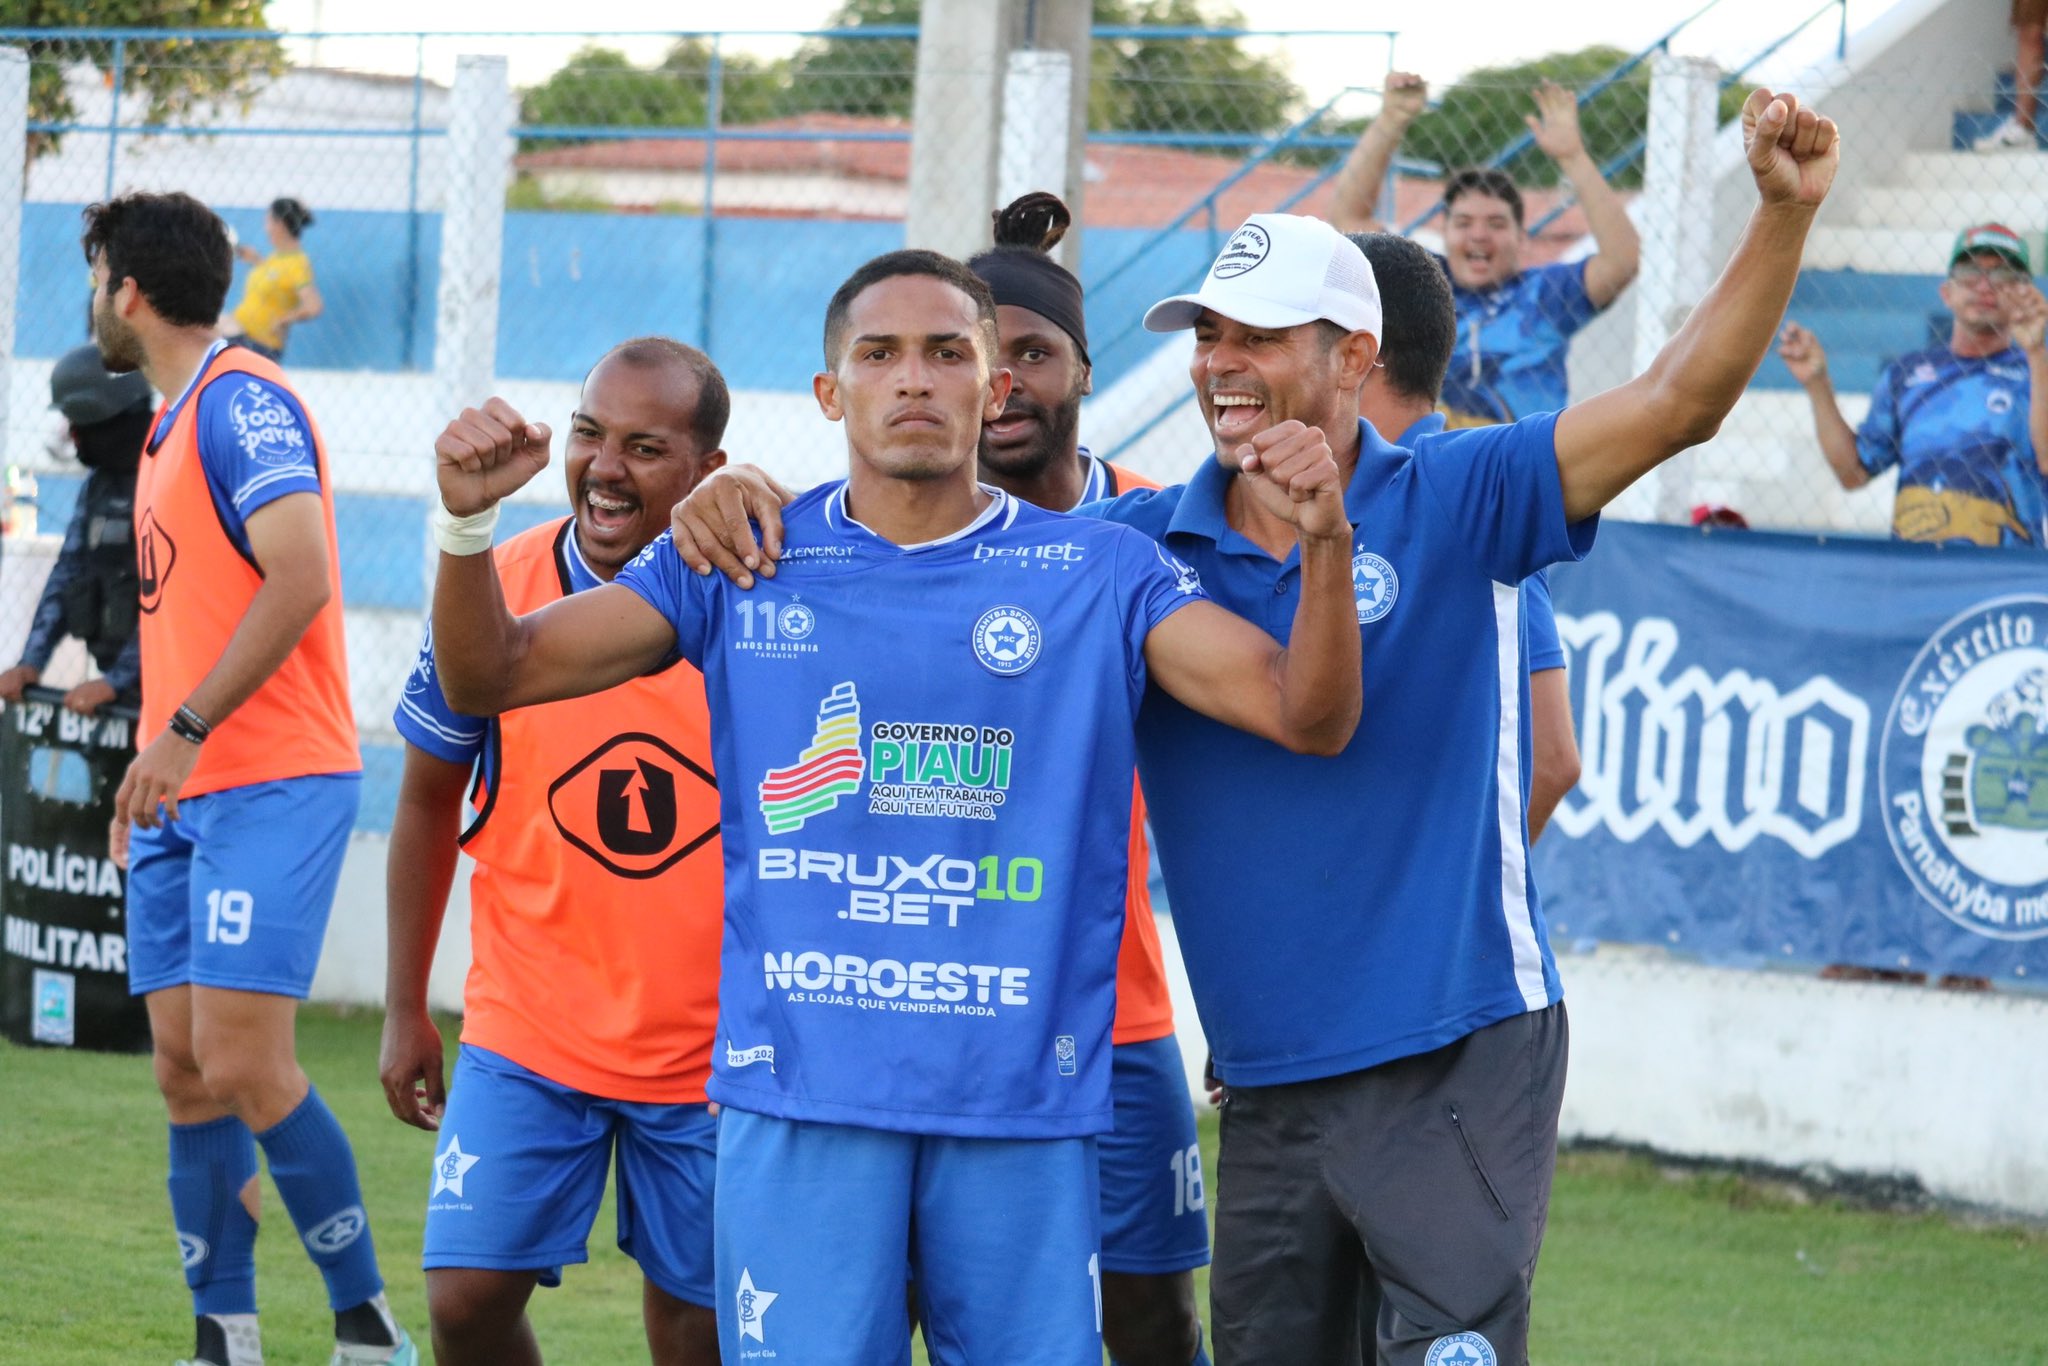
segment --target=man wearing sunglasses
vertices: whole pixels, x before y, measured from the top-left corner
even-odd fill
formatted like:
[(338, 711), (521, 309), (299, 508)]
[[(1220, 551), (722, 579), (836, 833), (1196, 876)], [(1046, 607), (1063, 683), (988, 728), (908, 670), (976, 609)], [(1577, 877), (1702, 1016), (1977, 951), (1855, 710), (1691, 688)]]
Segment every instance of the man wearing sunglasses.
[(1785, 325), (1778, 352), (1812, 402), (1818, 439), (1831, 468), (1845, 489), (1858, 489), (1893, 465), (1899, 469), (1893, 524), (1895, 538), (1914, 541), (2048, 548), (2048, 347), (2043, 347), (2048, 301), (2032, 280), (2028, 245), (2014, 230), (1996, 223), (1967, 227), (1956, 238), (1939, 296), (1954, 317), (1948, 344), (1902, 355), (1883, 370), (1861, 427), (1852, 429), (1840, 411), (1820, 341), (1796, 321)]

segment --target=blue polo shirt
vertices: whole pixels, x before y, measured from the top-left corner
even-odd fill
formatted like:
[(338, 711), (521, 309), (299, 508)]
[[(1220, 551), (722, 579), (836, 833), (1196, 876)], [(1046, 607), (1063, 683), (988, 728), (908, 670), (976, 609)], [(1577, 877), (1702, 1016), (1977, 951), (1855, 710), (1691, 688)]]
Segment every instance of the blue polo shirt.
[[(1553, 412), (1512, 424), (1427, 437), (1417, 452), (1388, 445), (1362, 423), (1360, 456), (1344, 500), (1354, 527), (1353, 579), (1363, 651), (1364, 707), (1357, 735), (1336, 758), (1304, 757), (1202, 717), (1149, 687), (1138, 719), (1139, 763), (1178, 937), (1220, 1077), (1232, 1085), (1270, 1085), (1333, 1076), (1442, 1047), (1485, 1025), (1555, 1003), (1562, 995), (1527, 857), (1526, 805), (1530, 756), (1523, 580), (1546, 563), (1580, 558), (1592, 544), (1597, 519), (1567, 525), (1555, 457)], [(1227, 525), (1223, 500), (1233, 474), (1211, 458), (1185, 486), (1130, 494), (1090, 510), (1150, 534), (1197, 570), (1210, 596), (1286, 641), (1299, 592), (1298, 551), (1279, 562)]]
[[(1565, 658), (1555, 624), (1553, 605), (1546, 571), (1539, 569), (1523, 582), (1523, 609), (1526, 621), (1528, 671), (1532, 673), (1565, 668)], [(1438, 436), (1447, 430), (1447, 418), (1442, 412), (1432, 412), (1411, 423), (1401, 434), (1394, 444), (1412, 450), (1419, 448), (1422, 438)]]

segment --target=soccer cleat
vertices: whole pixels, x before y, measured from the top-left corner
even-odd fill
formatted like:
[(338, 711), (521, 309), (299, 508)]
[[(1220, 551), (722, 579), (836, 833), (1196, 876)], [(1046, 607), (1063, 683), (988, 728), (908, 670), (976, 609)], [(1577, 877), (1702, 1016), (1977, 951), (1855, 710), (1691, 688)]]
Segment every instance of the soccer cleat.
[(416, 1346), (391, 1315), (385, 1296), (381, 1292), (369, 1301), (336, 1315), (336, 1346), (328, 1366), (419, 1366), (420, 1356)]
[(264, 1366), (256, 1314), (212, 1315), (195, 1316), (195, 1351), (193, 1359), (176, 1361), (172, 1366)]
[(2034, 149), (2037, 144), (2035, 131), (2020, 123), (2016, 116), (2008, 115), (1998, 126), (1972, 143), (1972, 150), (1979, 152), (1991, 152)]
[(328, 1366), (420, 1366), (421, 1358), (416, 1345), (401, 1327), (397, 1332), (397, 1344), (388, 1346), (372, 1346), (354, 1343), (337, 1342)]

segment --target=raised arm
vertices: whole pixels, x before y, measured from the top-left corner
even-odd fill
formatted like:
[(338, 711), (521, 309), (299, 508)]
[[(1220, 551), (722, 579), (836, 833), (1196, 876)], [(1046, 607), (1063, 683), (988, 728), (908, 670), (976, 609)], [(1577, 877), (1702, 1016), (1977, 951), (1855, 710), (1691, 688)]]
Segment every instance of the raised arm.
[(1856, 434), (1841, 413), (1827, 365), (1825, 350), (1815, 334), (1795, 321), (1788, 321), (1779, 337), (1778, 352), (1792, 376), (1800, 384), (1811, 405), (1817, 439), (1830, 468), (1844, 489), (1856, 489), (1869, 482), (1870, 475), (1858, 455)]
[(1591, 230), (1597, 251), (1585, 262), (1584, 285), (1594, 308), (1606, 308), (1635, 277), (1639, 267), (1640, 238), (1621, 198), (1607, 182), (1584, 145), (1575, 92), (1545, 80), (1532, 94), (1538, 113), (1524, 116), (1533, 138), (1569, 182)]
[(436, 663), (446, 701), (459, 712), (480, 717), (527, 705), (601, 691), (657, 668), (676, 644), (675, 630), (664, 616), (635, 593), (614, 583), (569, 596), (525, 617), (515, 617), (507, 607), (488, 551), (499, 503), (548, 464), (549, 428), (529, 422), (502, 400), (493, 397), (480, 409), (466, 409), (436, 440), (437, 475), (443, 508), (435, 518), (435, 535), (441, 547), (432, 608)]
[(1408, 127), (1426, 106), (1427, 84), (1421, 76), (1407, 72), (1388, 72), (1380, 112), (1365, 129), (1333, 181), (1331, 224), (1343, 232), (1381, 230), (1377, 209), (1382, 187)]
[(1261, 629), (1208, 601), (1196, 602), (1170, 615), (1149, 633), (1145, 646), (1147, 667), (1155, 683), (1191, 709), (1299, 752), (1334, 756), (1350, 742), (1362, 708), (1361, 652), (1351, 574), (1351, 528), (1342, 504), (1343, 479), (1323, 433), (1291, 419), (1257, 435), (1239, 452), (1245, 487), (1268, 510), (1295, 525), (1301, 553), (1301, 590), (1288, 646), (1282, 647)]
[(2014, 341), (2022, 350), (2028, 364), (2030, 387), (2029, 432), (2034, 458), (2044, 479), (2048, 479), (2048, 299), (2037, 285), (2029, 281), (2008, 287), (2007, 306)]
[(1647, 472), (1676, 453), (1711, 438), (1743, 392), (1775, 334), (1797, 277), (1802, 250), (1816, 211), (1832, 183), (1840, 152), (1834, 123), (1799, 105), (1796, 97), (1757, 90), (1745, 102), (1742, 117), (1749, 164), (1761, 198), (1720, 277), (1641, 377), (1563, 411), (1556, 424), (1557, 457), (1567, 516), (1574, 521), (1592, 515)]

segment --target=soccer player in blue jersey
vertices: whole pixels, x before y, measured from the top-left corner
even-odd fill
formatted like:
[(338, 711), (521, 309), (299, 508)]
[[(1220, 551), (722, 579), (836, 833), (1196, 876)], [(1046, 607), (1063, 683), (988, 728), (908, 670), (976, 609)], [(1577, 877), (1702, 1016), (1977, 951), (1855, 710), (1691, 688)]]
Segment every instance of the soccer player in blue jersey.
[(1907, 353), (1884, 367), (1862, 426), (1852, 429), (1840, 411), (1823, 346), (1813, 332), (1793, 321), (1785, 326), (1778, 353), (1809, 398), (1823, 455), (1842, 486), (1854, 491), (1892, 467), (1899, 469), (1892, 527), (1898, 539), (1939, 543), (2048, 547), (2048, 344), (2043, 344), (2048, 302), (2030, 278), (2030, 251), (2021, 236), (1998, 223), (1967, 227), (1956, 237), (1939, 297), (1954, 317), (1947, 345)]
[[(1527, 245), (1522, 195), (1511, 177), (1496, 168), (1475, 168), (1454, 173), (1443, 189), (1443, 267), (1453, 285), (1459, 334), (1440, 400), (1452, 427), (1498, 423), (1561, 408), (1568, 402), (1566, 362), (1570, 338), (1604, 310), (1636, 276), (1640, 251), (1639, 237), (1620, 197), (1606, 181), (1583, 144), (1575, 93), (1546, 81), (1531, 93), (1537, 113), (1525, 117), (1533, 141), (1556, 165), (1586, 217), (1596, 250), (1588, 258), (1523, 269), (1521, 257)], [(1332, 222), (1343, 229), (1376, 227), (1374, 205), (1405, 131), (1425, 106), (1427, 89), (1419, 75), (1389, 72), (1381, 111), (1361, 136), (1333, 184)]]
[[(878, 257), (846, 280), (828, 308), (817, 401), (848, 433), (850, 476), (799, 498), (784, 520), (781, 575), (746, 592), (721, 576), (691, 573), (664, 537), (609, 583), (514, 619), (484, 556), (497, 503), (544, 465), (549, 434), (498, 400), (466, 413), (438, 439), (441, 565), (433, 603), (437, 661), (450, 704), (472, 716), (604, 689), (682, 656), (703, 669), (713, 716), (727, 874), (720, 1027), (709, 1094), (722, 1105), (716, 1224), (720, 1338), (728, 1360), (907, 1361), (902, 1274), (910, 1265), (936, 1362), (1096, 1362), (1100, 1354), (1094, 1136), (1108, 1127), (1112, 991), (1124, 908), (1128, 829), (1101, 816), (1128, 803), (1135, 715), (1149, 680), (1200, 712), (1299, 752), (1336, 753), (1356, 728), (1360, 667), (1337, 469), (1321, 432), (1287, 423), (1242, 444), (1245, 495), (1296, 530), (1306, 573), (1289, 647), (1207, 602), (1197, 578), (1158, 545), (1121, 528), (1036, 510), (974, 479), (982, 423), (1002, 412), (1010, 379), (994, 368), (996, 308), (986, 286), (956, 261), (916, 250)], [(1377, 307), (1361, 295), (1349, 317), (1360, 336), (1377, 330)]]

